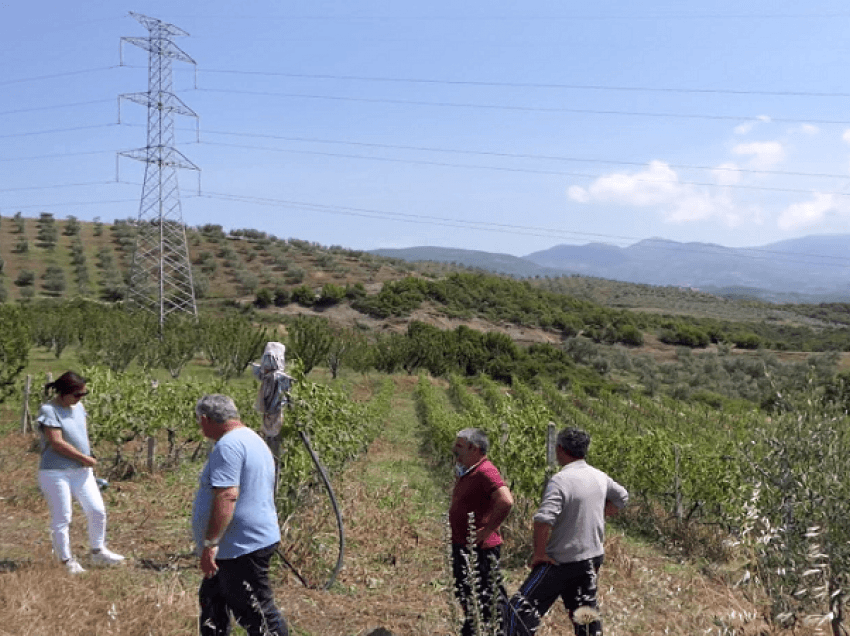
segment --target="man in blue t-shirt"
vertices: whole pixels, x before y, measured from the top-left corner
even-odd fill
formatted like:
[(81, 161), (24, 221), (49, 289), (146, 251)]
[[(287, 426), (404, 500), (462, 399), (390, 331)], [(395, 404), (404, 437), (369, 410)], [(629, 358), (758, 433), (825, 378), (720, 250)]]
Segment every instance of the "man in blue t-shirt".
[(274, 462), (270, 450), (259, 436), (240, 421), (238, 411), (230, 397), (215, 394), (202, 397), (196, 405), (196, 417), (204, 436), (216, 442), (199, 479), (199, 486), (193, 506), (192, 529), (204, 577), (199, 590), (200, 612), (199, 624), (201, 636), (229, 633), (229, 611), (250, 636), (288, 636), (287, 624), (276, 606), (268, 577), (269, 561), (281, 539), (274, 499)]

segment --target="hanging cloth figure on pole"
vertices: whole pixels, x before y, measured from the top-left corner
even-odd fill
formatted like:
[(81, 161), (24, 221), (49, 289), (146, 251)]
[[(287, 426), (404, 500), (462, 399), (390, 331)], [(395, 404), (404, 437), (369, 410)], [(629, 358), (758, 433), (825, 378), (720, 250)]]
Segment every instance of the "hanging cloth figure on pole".
[(262, 435), (273, 455), (275, 463), (275, 490), (276, 492), (279, 472), (280, 433), (283, 421), (283, 410), (289, 400), (289, 392), (295, 379), (284, 372), (285, 364), (285, 346), (279, 342), (267, 342), (260, 363), (252, 365), (254, 375), (260, 382), (257, 398), (254, 405), (254, 409), (263, 414)]

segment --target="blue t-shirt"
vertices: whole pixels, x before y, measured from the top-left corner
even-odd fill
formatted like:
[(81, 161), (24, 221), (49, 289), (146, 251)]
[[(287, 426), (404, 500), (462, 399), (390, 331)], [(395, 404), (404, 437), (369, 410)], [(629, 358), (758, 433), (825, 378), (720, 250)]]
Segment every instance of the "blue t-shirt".
[(222, 536), (216, 558), (231, 559), (268, 547), (280, 541), (280, 532), (274, 500), (274, 462), (272, 454), (264, 441), (251, 428), (241, 427), (227, 433), (217, 441), (199, 478), (199, 486), (193, 506), (192, 528), (198, 554), (202, 551), (214, 495), (213, 488), (239, 487), (239, 492), (232, 520)]
[(85, 409), (81, 403), (66, 407), (52, 403), (45, 403), (40, 408), (37, 419), (41, 436), (41, 456), (39, 470), (72, 469), (85, 467), (79, 461), (64, 456), (56, 452), (48, 443), (43, 428), (61, 428), (63, 439), (83, 454), (90, 455), (90, 445), (87, 430)]

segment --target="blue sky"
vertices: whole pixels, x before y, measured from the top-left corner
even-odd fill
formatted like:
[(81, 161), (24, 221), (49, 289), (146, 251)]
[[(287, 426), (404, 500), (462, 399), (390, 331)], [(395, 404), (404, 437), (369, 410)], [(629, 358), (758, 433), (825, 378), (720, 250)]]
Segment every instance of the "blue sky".
[(201, 169), (180, 172), (183, 219), (188, 225), (217, 224), (356, 249), (434, 245), (522, 255), (563, 243), (604, 242), (622, 246), (652, 237), (753, 247), (804, 235), (850, 233), (850, 90), (847, 80), (849, 8), (838, 0), (797, 3), (715, 1), (710, 3), (600, 1), (591, 5), (557, 2), (302, 2), (141, 1), (129, 6), (97, 1), (74, 3), (0, 1), (0, 213), (111, 220), (137, 217), (144, 165), (115, 153), (146, 145), (146, 108), (125, 100), (118, 109), (118, 95), (147, 91), (147, 53), (125, 43), (121, 67), (121, 37), (149, 34), (129, 11), (168, 21), (190, 34), (174, 40), (198, 65), (173, 62), (175, 93), (198, 114), (199, 142), (194, 119), (177, 117), (177, 148)]

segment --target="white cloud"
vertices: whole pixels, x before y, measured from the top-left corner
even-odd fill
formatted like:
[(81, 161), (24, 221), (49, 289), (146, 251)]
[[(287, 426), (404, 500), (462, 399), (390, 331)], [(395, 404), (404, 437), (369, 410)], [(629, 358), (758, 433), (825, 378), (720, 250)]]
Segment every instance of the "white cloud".
[(741, 171), (737, 164), (731, 162), (727, 162), (716, 167), (711, 171), (717, 184), (722, 186), (738, 184), (741, 180)]
[[(727, 148), (728, 156), (712, 164), (697, 161), (693, 164), (711, 165), (710, 176), (693, 170), (675, 167), (659, 159), (632, 171), (617, 171), (600, 176), (584, 187), (572, 186), (567, 192), (570, 199), (578, 203), (628, 207), (647, 210), (646, 214), (659, 222), (719, 230), (721, 225), (745, 233), (769, 227), (784, 232), (831, 231), (847, 227), (850, 220), (850, 197), (814, 192), (805, 196), (807, 200), (795, 202), (780, 191), (780, 187), (796, 187), (796, 183), (789, 183), (790, 177), (764, 172), (782, 166), (794, 171), (797, 162), (807, 160), (813, 155), (819, 161), (828, 161), (830, 154), (837, 161), (841, 155), (847, 156), (847, 146), (842, 153), (833, 136), (832, 146), (823, 149), (825, 140), (817, 141), (824, 131), (809, 123), (786, 129), (786, 136), (759, 141), (736, 139)], [(841, 139), (850, 146), (850, 126), (841, 133)], [(776, 186), (775, 190), (758, 191), (759, 185), (768, 188)], [(761, 117), (753, 126), (770, 120)]]
[(654, 161), (642, 172), (631, 174), (616, 173), (600, 177), (585, 189), (577, 186), (571, 187), (567, 193), (576, 202), (586, 203), (591, 201), (623, 204), (639, 207), (659, 205), (672, 200), (681, 186), (678, 180), (678, 175), (664, 162)]
[(785, 150), (783, 144), (777, 141), (771, 141), (767, 142), (754, 142), (739, 144), (733, 147), (732, 152), (738, 155), (751, 156), (749, 164), (752, 168), (759, 169), (767, 169), (781, 162), (785, 157)]
[(568, 197), (573, 200), (579, 203), (590, 203), (590, 196), (586, 189), (579, 186), (571, 186), (568, 190)]
[(771, 123), (771, 117), (764, 115), (760, 115), (755, 118), (755, 120), (746, 122), (735, 127), (734, 133), (738, 135), (744, 135), (749, 133), (760, 123)]
[(708, 196), (698, 193), (693, 192), (686, 194), (679, 199), (674, 201), (672, 207), (665, 212), (664, 217), (668, 221), (680, 223), (684, 222), (705, 220), (715, 216), (717, 211), (717, 206)]
[(669, 222), (680, 223), (703, 221), (713, 219), (719, 220), (728, 227), (735, 227), (741, 225), (744, 219), (733, 201), (724, 195), (716, 195), (693, 188), (689, 188), (682, 191), (681, 195), (667, 208), (663, 211), (664, 219)]
[(834, 195), (830, 194), (816, 193), (813, 199), (809, 201), (790, 205), (780, 213), (776, 224), (783, 230), (794, 230), (813, 226), (824, 220), (827, 213), (836, 209)]
[[(741, 219), (730, 200), (723, 195), (713, 195), (692, 185), (681, 182), (677, 173), (666, 163), (654, 160), (643, 170), (634, 174), (616, 173), (600, 177), (587, 187), (572, 186), (568, 191), (569, 198), (579, 203), (610, 203), (636, 207), (651, 207), (658, 208), (663, 218), (668, 222), (681, 223), (717, 218), (731, 226), (739, 224)], [(725, 180), (736, 179), (737, 172), (735, 164), (726, 164), (733, 169), (719, 171), (718, 180), (724, 178), (719, 173), (725, 173)]]
[(803, 134), (811, 136), (817, 135), (820, 131), (819, 127), (811, 124), (803, 124), (793, 130)]

